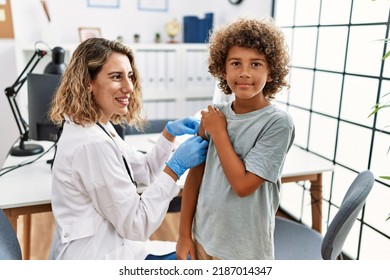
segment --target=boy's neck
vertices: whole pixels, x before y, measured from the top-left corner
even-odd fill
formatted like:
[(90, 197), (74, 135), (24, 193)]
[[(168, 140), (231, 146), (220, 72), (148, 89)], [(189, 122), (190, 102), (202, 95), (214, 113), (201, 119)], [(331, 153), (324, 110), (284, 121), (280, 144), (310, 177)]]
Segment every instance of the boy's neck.
[(260, 95), (250, 99), (240, 99), (236, 98), (232, 103), (232, 110), (237, 114), (243, 114), (259, 110), (266, 107), (271, 104), (270, 101), (261, 94)]

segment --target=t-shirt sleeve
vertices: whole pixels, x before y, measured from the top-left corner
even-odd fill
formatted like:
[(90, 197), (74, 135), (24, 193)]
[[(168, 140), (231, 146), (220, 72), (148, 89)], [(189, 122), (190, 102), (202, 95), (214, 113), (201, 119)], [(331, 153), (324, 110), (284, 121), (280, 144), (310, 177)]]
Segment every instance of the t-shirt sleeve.
[(294, 126), (290, 116), (286, 114), (278, 116), (276, 119), (272, 120), (272, 124), (260, 134), (255, 145), (247, 155), (244, 160), (246, 166), (246, 170), (255, 174), (272, 183), (276, 183), (281, 174), (286, 155), (292, 143), (294, 136)]

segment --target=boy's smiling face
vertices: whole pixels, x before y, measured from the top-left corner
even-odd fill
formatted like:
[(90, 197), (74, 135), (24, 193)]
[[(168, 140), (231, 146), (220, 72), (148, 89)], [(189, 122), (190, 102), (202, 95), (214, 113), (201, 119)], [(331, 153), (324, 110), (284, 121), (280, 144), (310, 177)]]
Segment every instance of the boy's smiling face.
[(266, 83), (273, 81), (269, 75), (269, 70), (268, 63), (264, 54), (259, 53), (256, 49), (235, 46), (230, 48), (228, 54), (225, 65), (226, 72), (224, 78), (226, 79), (229, 86), (237, 98), (244, 99), (249, 99), (262, 92), (263, 89)]

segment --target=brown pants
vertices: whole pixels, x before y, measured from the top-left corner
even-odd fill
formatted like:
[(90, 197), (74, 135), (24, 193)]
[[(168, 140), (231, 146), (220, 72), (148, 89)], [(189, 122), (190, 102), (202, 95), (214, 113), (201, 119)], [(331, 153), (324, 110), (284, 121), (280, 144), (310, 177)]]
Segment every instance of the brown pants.
[(208, 255), (205, 251), (201, 244), (195, 240), (195, 244), (197, 259), (200, 260), (220, 260), (219, 258)]

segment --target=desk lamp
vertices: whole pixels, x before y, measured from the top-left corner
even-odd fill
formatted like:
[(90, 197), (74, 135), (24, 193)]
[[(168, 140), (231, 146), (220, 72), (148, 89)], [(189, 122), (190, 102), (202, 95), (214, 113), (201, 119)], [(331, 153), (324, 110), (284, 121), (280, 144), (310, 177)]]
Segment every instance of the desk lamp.
[(62, 75), (62, 74), (64, 71), (66, 66), (64, 63), (65, 50), (63, 48), (59, 47), (56, 47), (52, 49), (52, 61), (45, 67), (44, 72), (44, 73), (51, 74), (57, 74)]
[[(28, 156), (38, 154), (44, 151), (42, 146), (35, 144), (25, 144), (25, 141), (29, 140), (29, 130), (28, 125), (21, 115), (16, 99), (18, 93), (21, 88), (27, 79), (27, 74), (32, 72), (39, 62), (48, 52), (37, 48), (36, 48), (33, 55), (22, 72), (11, 86), (6, 88), (5, 92), (20, 133), (20, 141), (19, 145), (12, 148), (10, 154), (14, 156)], [(64, 49), (60, 47), (56, 47), (51, 50), (52, 56), (52, 61), (44, 68), (44, 73), (57, 74), (62, 74), (65, 68), (64, 59)]]

